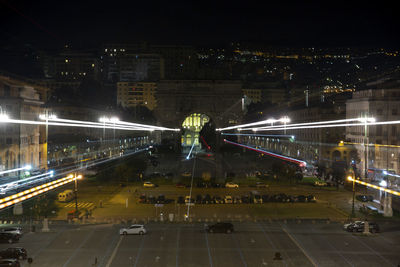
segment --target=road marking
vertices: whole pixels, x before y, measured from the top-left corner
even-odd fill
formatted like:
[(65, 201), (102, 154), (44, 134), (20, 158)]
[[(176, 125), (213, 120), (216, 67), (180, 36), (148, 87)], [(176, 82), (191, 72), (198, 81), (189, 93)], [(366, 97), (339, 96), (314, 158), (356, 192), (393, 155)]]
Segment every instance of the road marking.
[(391, 262), (390, 262), (386, 259), (379, 253), (375, 250), (373, 249), (364, 242), (361, 240), (357, 238), (353, 235), (351, 235), (352, 238), (358, 241), (364, 246), (374, 253), (376, 255), (382, 259), (390, 265), (393, 266), (397, 266)]
[(312, 264), (312, 265), (316, 267), (318, 266), (315, 262), (302, 247), (292, 235), (283, 227), (282, 228), (282, 229), (288, 236), (292, 241), (292, 242), (296, 244), (296, 245), (303, 253)]
[(69, 258), (67, 261), (67, 262), (64, 263), (63, 267), (64, 267), (68, 266), (70, 262), (76, 255), (87, 241), (88, 241), (90, 237), (94, 234), (96, 226), (95, 226), (88, 235), (79, 246), (79, 247), (76, 248), (73, 253)]
[(145, 235), (143, 235), (142, 238), (141, 243), (139, 249), (137, 253), (135, 262), (134, 267), (136, 267), (138, 263), (141, 251), (142, 250), (145, 237)]
[(244, 256), (241, 249), (240, 250), (240, 245), (239, 247), (238, 242), (236, 238), (232, 233), (231, 236), (234, 241), (236, 248), (239, 253), (239, 254), (244, 266), (247, 267), (247, 264), (244, 258)]
[(116, 255), (117, 251), (124, 236), (122, 235), (121, 235), (119, 240), (116, 246), (113, 251), (112, 255), (111, 255), (109, 260), (106, 265), (106, 267), (109, 267), (111, 264), (113, 260)]
[(177, 240), (176, 253), (176, 267), (178, 267), (179, 249), (180, 233), (180, 227), (178, 226), (177, 236)]
[(205, 234), (205, 238), (208, 252), (210, 266), (212, 267), (213, 265), (212, 260), (211, 253), (208, 240), (208, 236), (207, 231), (204, 230)]
[[(261, 229), (263, 233), (263, 234), (270, 244), (273, 249), (278, 250), (278, 249), (272, 241), (272, 240), (267, 234), (263, 226), (259, 223), (258, 224), (258, 225)], [(286, 256), (286, 258), (290, 261), (291, 261), (289, 256), (288, 255), (284, 249), (283, 252)], [(285, 259), (283, 259), (283, 264), (284, 262), (285, 266), (289, 266), (288, 265)], [(293, 262), (292, 265), (294, 265)], [(264, 263), (264, 258), (263, 261)]]

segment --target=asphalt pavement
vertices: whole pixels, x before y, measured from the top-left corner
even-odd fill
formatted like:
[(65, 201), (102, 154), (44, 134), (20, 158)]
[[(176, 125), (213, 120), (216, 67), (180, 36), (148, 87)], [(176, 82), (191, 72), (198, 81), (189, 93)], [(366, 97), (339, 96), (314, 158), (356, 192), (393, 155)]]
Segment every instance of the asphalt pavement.
[[(397, 266), (400, 262), (400, 226), (393, 223), (388, 223), (381, 226), (382, 232), (368, 236), (343, 231), (340, 223), (304, 222), (275, 222), (234, 223), (235, 232), (231, 234), (210, 234), (205, 232), (204, 223), (185, 224), (147, 223), (148, 234), (142, 236), (138, 235), (119, 236), (118, 231), (122, 225), (105, 224), (101, 225), (52, 225), (49, 232), (26, 233), (18, 243), (12, 245), (0, 244), (1, 249), (11, 246), (21, 246), (27, 249), (29, 256), (33, 258), (33, 262), (30, 266), (51, 267), (76, 267), (101, 266), (105, 267), (132, 266), (186, 266), (316, 266)], [(21, 266), (29, 266), (26, 260)]]

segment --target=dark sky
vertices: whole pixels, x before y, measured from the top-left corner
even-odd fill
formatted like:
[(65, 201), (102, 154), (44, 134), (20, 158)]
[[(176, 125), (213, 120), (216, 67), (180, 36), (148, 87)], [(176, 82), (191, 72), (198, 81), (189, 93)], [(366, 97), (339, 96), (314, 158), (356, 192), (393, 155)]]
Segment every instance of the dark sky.
[(117, 0), (101, 2), (97, 1), (46, 1), (26, 1), (0, 0), (0, 14), (1, 44), (11, 45), (15, 43), (26, 42), (41, 46), (60, 46), (67, 43), (73, 46), (97, 46), (103, 42), (111, 42), (146, 41), (159, 43), (180, 44), (215, 45), (227, 43), (231, 41), (249, 41), (260, 42), (270, 45), (295, 46), (352, 46), (399, 47), (399, 21), (394, 13), (396, 9), (389, 1), (374, 1), (374, 5), (366, 1), (361, 5), (337, 1), (270, 1), (266, 0), (254, 2), (248, 1), (213, 1), (190, 1), (180, 2), (166, 1), (162, 2), (150, 1), (121, 1)]

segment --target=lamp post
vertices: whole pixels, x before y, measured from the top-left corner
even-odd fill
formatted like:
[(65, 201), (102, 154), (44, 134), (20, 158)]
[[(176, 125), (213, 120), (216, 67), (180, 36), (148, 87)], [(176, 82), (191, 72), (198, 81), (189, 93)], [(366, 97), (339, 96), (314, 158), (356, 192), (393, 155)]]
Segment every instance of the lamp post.
[(355, 179), (354, 177), (349, 175), (347, 178), (348, 180), (353, 182), (353, 187), (352, 191), (353, 189), (352, 202), (352, 207), (351, 218), (354, 218), (355, 216), (355, 206), (354, 208), (355, 202)]
[(75, 201), (75, 212), (74, 217), (77, 218), (79, 217), (78, 208), (78, 186), (77, 181), (78, 179), (82, 179), (82, 175), (78, 175), (78, 177), (75, 172), (74, 177), (74, 185)]

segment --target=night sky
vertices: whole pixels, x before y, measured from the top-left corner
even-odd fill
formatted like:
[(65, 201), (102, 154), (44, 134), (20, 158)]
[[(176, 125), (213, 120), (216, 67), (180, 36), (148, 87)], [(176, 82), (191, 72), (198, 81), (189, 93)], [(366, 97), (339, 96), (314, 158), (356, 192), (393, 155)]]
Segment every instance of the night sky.
[[(350, 4), (345, 2), (331, 1), (259, 1), (255, 2), (245, 1), (220, 1), (216, 4), (210, 1), (163, 2), (147, 1), (84, 1), (27, 1), (0, 0), (0, 25), (1, 32), (0, 45), (10, 45), (25, 42), (44, 47), (55, 47), (67, 44), (77, 47), (96, 47), (103, 42), (120, 42), (143, 41), (166, 44), (188, 44), (204, 46), (222, 45), (232, 41), (245, 41), (284, 46), (369, 46), (399, 48), (399, 22), (394, 13), (396, 9), (389, 1), (378, 1), (373, 5), (365, 1), (363, 5)], [(331, 2), (328, 6), (323, 2)]]

